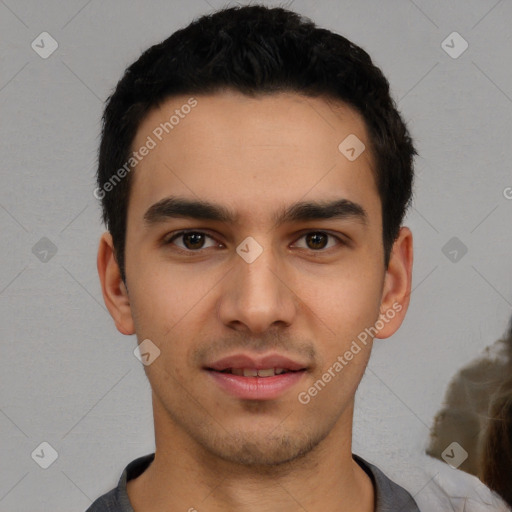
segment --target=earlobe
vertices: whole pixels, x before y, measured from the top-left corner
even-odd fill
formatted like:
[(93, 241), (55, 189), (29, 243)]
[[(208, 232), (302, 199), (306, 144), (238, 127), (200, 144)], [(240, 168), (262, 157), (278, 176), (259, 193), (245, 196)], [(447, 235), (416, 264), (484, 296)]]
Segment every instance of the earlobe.
[(412, 278), (413, 254), (413, 241), (412, 234), (409, 228), (405, 227), (401, 227), (399, 235), (395, 241), (391, 252), (389, 264), (386, 272), (381, 301), (380, 315), (378, 325), (379, 329), (375, 337), (383, 339), (388, 337), (395, 333), (402, 323), (408, 308), (410, 298)]
[(100, 239), (97, 258), (97, 267), (102, 289), (102, 292), (105, 304), (111, 315), (119, 332), (123, 334), (130, 335), (135, 333), (134, 325), (129, 297), (127, 289), (121, 277), (119, 266), (116, 260), (113, 244), (112, 237), (109, 232), (105, 232)]

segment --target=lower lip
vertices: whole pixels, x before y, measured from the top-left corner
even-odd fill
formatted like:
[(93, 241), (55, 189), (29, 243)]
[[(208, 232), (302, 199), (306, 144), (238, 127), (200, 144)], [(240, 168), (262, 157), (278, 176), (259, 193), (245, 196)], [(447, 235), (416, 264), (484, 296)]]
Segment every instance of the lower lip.
[(271, 377), (246, 377), (209, 370), (208, 372), (219, 386), (225, 391), (233, 396), (241, 399), (260, 400), (269, 400), (277, 398), (292, 387), (301, 380), (306, 372), (305, 370), (285, 373)]

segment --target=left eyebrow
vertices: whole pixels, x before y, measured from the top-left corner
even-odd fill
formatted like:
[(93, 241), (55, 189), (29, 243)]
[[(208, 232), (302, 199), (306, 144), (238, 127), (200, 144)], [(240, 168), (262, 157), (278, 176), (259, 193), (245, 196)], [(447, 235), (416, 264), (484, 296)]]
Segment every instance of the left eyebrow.
[[(224, 206), (203, 200), (193, 200), (188, 198), (171, 196), (163, 199), (152, 205), (144, 214), (144, 220), (147, 225), (157, 224), (171, 218), (191, 218), (201, 220), (210, 220), (228, 223), (236, 223), (240, 216)], [(358, 203), (343, 198), (331, 201), (304, 201), (295, 203), (276, 212), (273, 216), (274, 228), (286, 223), (331, 219), (352, 219), (360, 222), (366, 226), (368, 222), (368, 215), (365, 209)]]
[(274, 216), (275, 227), (285, 223), (327, 219), (352, 219), (360, 222), (365, 226), (368, 222), (368, 215), (365, 209), (359, 204), (346, 199), (340, 199), (332, 201), (304, 202), (300, 202), (293, 204)]

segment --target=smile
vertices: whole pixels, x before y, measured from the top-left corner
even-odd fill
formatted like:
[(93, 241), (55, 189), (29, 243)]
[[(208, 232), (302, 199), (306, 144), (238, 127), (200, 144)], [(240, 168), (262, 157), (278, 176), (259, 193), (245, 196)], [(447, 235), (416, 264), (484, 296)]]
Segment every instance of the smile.
[(227, 373), (239, 376), (248, 377), (271, 377), (292, 371), (282, 368), (257, 369), (253, 368), (227, 368), (219, 373)]

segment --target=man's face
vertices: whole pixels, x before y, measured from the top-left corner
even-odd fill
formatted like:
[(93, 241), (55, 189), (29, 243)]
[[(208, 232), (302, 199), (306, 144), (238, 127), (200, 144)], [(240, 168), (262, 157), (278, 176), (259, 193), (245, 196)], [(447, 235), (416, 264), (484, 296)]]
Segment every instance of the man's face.
[[(197, 105), (190, 109), (182, 109), (190, 97), (174, 97), (150, 113), (140, 127), (132, 147), (135, 151), (152, 138), (156, 145), (133, 170), (126, 234), (126, 275), (131, 321), (124, 321), (123, 332), (135, 329), (139, 342), (149, 338), (162, 352), (145, 370), (152, 386), (156, 429), (162, 432), (181, 432), (181, 438), (221, 459), (250, 464), (274, 464), (295, 459), (311, 450), (334, 429), (350, 429), (354, 396), (370, 354), (371, 342), (359, 345), (361, 350), (305, 404), (299, 400), (350, 347), (359, 334), (379, 320), (386, 279), (382, 240), (381, 203), (371, 169), (370, 144), (362, 118), (350, 107), (294, 94), (265, 95), (255, 100), (237, 93), (196, 96)], [(235, 219), (174, 216), (170, 198), (208, 202), (233, 214)], [(296, 202), (326, 203), (344, 200), (337, 216), (319, 217), (318, 212), (305, 208), (298, 215), (279, 218)], [(351, 133), (366, 145), (366, 150), (352, 162), (337, 146)], [(298, 371), (275, 376), (239, 376), (245, 366), (262, 370), (280, 366)], [(156, 129), (178, 109), (183, 114), (169, 133)], [(172, 238), (183, 229), (193, 233)], [(246, 361), (230, 356), (247, 356)]]

